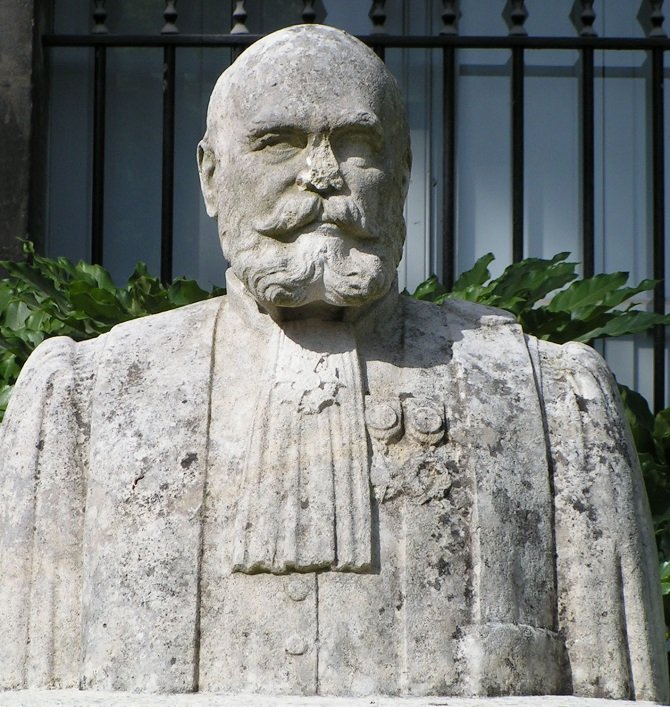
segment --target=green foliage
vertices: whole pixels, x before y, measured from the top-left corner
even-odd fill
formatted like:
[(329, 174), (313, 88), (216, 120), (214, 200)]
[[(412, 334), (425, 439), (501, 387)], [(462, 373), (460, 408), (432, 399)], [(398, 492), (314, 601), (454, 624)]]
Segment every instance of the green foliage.
[(670, 594), (670, 561), (664, 561), (660, 563), (660, 570), (662, 593), (663, 596), (666, 596)]
[(458, 278), (449, 293), (434, 276), (419, 286), (412, 295), (417, 299), (440, 303), (448, 299), (463, 299), (504, 309), (514, 314), (524, 330), (542, 339), (560, 343), (575, 341), (588, 343), (598, 338), (620, 336), (645, 331), (658, 324), (670, 324), (670, 317), (640, 310), (633, 298), (640, 293), (652, 290), (657, 282), (653, 280), (644, 280), (634, 287), (627, 287), (628, 273), (618, 272), (580, 279), (576, 269), (577, 263), (567, 261), (569, 253), (562, 252), (549, 259), (529, 258), (508, 266), (500, 277), (492, 279), (488, 266), (495, 257), (490, 253), (481, 257), (472, 268)]
[[(653, 519), (659, 553), (661, 557), (670, 561), (670, 408), (666, 408), (654, 416), (644, 398), (638, 393), (620, 384), (620, 389), (626, 415), (632, 431), (646, 487)], [(668, 581), (670, 586), (670, 575)]]
[(164, 311), (221, 294), (223, 290), (215, 290), (209, 293), (201, 289), (195, 281), (178, 278), (166, 287), (156, 278), (149, 275), (143, 262), (138, 264), (125, 287), (116, 287), (109, 274), (103, 267), (82, 262), (75, 265), (65, 258), (51, 259), (36, 254), (31, 243), (24, 242), (25, 261), (16, 262), (6, 261), (0, 263), (8, 275), (0, 281), (0, 422), (4, 413), (13, 386), (22, 366), (34, 348), (46, 338), (59, 335), (65, 335), (79, 341), (94, 337), (111, 329), (115, 324), (135, 318)]

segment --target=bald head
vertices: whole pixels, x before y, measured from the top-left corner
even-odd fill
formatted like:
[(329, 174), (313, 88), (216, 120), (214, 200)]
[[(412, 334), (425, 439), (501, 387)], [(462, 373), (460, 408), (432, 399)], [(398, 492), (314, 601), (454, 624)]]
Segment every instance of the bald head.
[(296, 96), (300, 97), (299, 106), (304, 110), (306, 120), (320, 113), (332, 102), (344, 113), (355, 110), (354, 100), (369, 104), (383, 125), (391, 159), (391, 167), (406, 190), (411, 160), (408, 129), (401, 95), (396, 81), (384, 64), (370, 48), (349, 34), (331, 27), (305, 24), (282, 29), (263, 38), (247, 49), (219, 78), (211, 95), (207, 115), (206, 139), (214, 148), (234, 123), (260, 117), (257, 112), (280, 121), (296, 109)]
[[(318, 300), (345, 307), (381, 296), (391, 286), (405, 237), (402, 210), (407, 189), (410, 163), (409, 136), (398, 86), (386, 67), (368, 47), (342, 31), (319, 25), (299, 25), (269, 35), (248, 48), (218, 80), (211, 97), (207, 117), (207, 130), (198, 150), (201, 184), (209, 215), (218, 217), (222, 248), (233, 269), (258, 300), (291, 307)], [(287, 275), (282, 286), (249, 269), (262, 258), (267, 259), (267, 272)], [(255, 286), (263, 279), (263, 293)]]

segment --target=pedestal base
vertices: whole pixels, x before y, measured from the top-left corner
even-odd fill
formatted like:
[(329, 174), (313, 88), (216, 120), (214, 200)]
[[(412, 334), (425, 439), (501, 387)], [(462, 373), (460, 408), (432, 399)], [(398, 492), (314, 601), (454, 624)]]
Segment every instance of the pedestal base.
[(206, 707), (408, 707), (632, 707), (651, 707), (657, 703), (584, 698), (571, 696), (531, 696), (521, 697), (475, 698), (432, 697), (418, 698), (376, 697), (351, 698), (248, 695), (219, 695), (211, 693), (152, 695), (122, 692), (108, 692), (65, 690), (26, 690), (22, 691), (0, 692), (0, 707), (7, 707)]

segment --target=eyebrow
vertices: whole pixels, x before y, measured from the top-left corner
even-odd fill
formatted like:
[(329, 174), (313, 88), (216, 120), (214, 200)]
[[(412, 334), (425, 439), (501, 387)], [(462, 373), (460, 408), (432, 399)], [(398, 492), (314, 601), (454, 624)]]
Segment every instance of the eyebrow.
[(302, 133), (306, 132), (304, 127), (295, 124), (285, 123), (286, 122), (276, 123), (259, 120), (253, 120), (246, 136), (250, 139), (255, 139), (269, 133), (275, 133), (298, 132)]
[[(310, 132), (309, 126), (303, 122), (291, 122), (284, 119), (275, 119), (271, 116), (260, 116), (250, 120), (250, 128), (247, 134), (251, 140), (267, 133), (278, 132)], [(353, 128), (370, 128), (381, 137), (383, 131), (379, 118), (370, 112), (362, 110), (354, 114), (348, 113), (336, 117), (330, 122), (329, 131)]]
[(358, 111), (353, 117), (351, 114), (343, 115), (333, 121), (331, 127), (332, 130), (344, 127), (355, 127), (362, 126), (382, 129), (378, 117), (366, 111)]

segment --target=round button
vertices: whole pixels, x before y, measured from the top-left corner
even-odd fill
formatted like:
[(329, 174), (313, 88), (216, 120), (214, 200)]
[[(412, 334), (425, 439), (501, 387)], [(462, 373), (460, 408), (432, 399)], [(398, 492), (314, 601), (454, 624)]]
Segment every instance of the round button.
[(293, 655), (300, 655), (304, 654), (307, 650), (307, 645), (304, 639), (297, 635), (291, 635), (287, 640), (285, 644), (285, 650), (288, 654)]
[(286, 582), (285, 590), (288, 596), (295, 601), (302, 601), (309, 595), (311, 584), (308, 580), (298, 577), (292, 577)]
[(416, 430), (424, 434), (432, 434), (436, 433), (442, 429), (442, 417), (435, 409), (425, 406), (415, 408), (412, 415), (412, 421)]
[(389, 430), (397, 424), (398, 418), (396, 411), (390, 405), (383, 403), (371, 404), (366, 411), (366, 418), (368, 425), (380, 430)]

